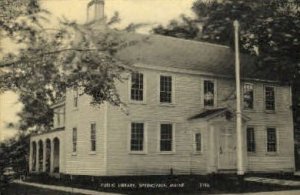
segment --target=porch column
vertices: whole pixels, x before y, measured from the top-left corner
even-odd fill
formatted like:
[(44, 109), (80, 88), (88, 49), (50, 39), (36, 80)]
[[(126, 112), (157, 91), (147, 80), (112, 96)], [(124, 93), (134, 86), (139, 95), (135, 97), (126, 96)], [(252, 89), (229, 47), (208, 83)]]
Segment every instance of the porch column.
[(33, 151), (33, 142), (30, 141), (29, 151), (30, 149), (29, 154), (29, 172), (33, 171), (32, 170), (32, 165)]
[(47, 146), (46, 141), (44, 141), (43, 144), (43, 160), (42, 158), (43, 164), (42, 162), (43, 170), (42, 168), (43, 172), (46, 172), (46, 144)]
[(213, 173), (211, 172), (216, 172), (216, 154), (217, 156), (216, 149), (216, 142), (215, 127), (213, 125), (209, 125), (208, 129), (209, 133), (209, 149), (210, 147), (209, 153), (209, 157), (208, 172)]
[(39, 152), (40, 148), (39, 150), (40, 145), (39, 142), (37, 142), (36, 147), (36, 161), (35, 165), (36, 167), (35, 171), (38, 172), (39, 170)]
[(50, 173), (53, 173), (54, 169), (54, 142), (52, 139), (51, 142), (49, 143), (51, 143), (50, 158)]

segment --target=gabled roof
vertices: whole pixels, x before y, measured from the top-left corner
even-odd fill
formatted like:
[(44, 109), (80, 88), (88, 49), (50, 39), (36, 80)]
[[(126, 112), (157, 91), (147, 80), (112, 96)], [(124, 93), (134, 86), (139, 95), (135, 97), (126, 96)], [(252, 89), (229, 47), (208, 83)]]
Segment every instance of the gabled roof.
[[(229, 47), (221, 45), (189, 40), (159, 35), (145, 35), (134, 33), (130, 33), (120, 32), (121, 36), (125, 39), (123, 40), (136, 41), (136, 43), (124, 48), (117, 53), (117, 57), (124, 62), (131, 64), (136, 64), (140, 63), (144, 65), (149, 65), (165, 67), (178, 68), (199, 71), (206, 73), (229, 76), (233, 78), (235, 74), (235, 62), (234, 51)], [(241, 77), (243, 78), (266, 79), (266, 75), (262, 74), (254, 73), (255, 66), (254, 62), (254, 58), (248, 55), (241, 54)]]
[(209, 109), (202, 112), (190, 118), (189, 119), (189, 120), (203, 118), (210, 117), (208, 116), (214, 115), (218, 113), (226, 110), (226, 108), (217, 108), (215, 109)]
[[(227, 117), (231, 118), (234, 117), (235, 113), (235, 112), (228, 108), (215, 108), (213, 109), (208, 109), (201, 112), (200, 113), (189, 118), (188, 120), (193, 120), (198, 119), (209, 120), (221, 115), (221, 114), (225, 113), (226, 119)], [(245, 120), (250, 120), (250, 118), (242, 114), (242, 118)]]

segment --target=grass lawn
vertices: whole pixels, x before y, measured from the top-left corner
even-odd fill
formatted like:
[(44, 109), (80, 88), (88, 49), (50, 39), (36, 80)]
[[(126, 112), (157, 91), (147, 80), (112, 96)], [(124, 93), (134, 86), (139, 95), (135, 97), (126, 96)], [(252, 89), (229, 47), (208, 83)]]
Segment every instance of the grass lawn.
[[(0, 192), (1, 195), (66, 195), (75, 194), (73, 193), (59, 191), (51, 190), (40, 188), (24, 185), (16, 184), (12, 183), (7, 186), (7, 188)], [(77, 195), (79, 195), (78, 192)]]

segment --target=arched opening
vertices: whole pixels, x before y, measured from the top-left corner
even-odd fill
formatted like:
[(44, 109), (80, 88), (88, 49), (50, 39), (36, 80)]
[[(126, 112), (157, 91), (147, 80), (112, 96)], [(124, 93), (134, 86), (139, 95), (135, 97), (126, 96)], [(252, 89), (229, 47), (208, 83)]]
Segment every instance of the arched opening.
[(46, 168), (46, 172), (50, 172), (51, 160), (51, 141), (52, 140), (48, 139), (46, 141), (46, 152), (45, 150), (46, 154), (46, 161), (45, 159), (46, 166), (45, 164)]
[(39, 172), (43, 171), (43, 143), (41, 139), (38, 143), (38, 171), (41, 171)]
[(60, 157), (60, 142), (58, 138), (54, 138), (53, 143), (53, 147), (54, 145), (53, 150), (54, 150), (53, 155), (54, 153), (53, 160), (53, 172), (55, 173), (59, 173), (59, 169), (60, 169), (59, 165)]
[(32, 163), (31, 169), (32, 171), (36, 171), (36, 161), (37, 147), (35, 140), (33, 143), (32, 141), (32, 147), (31, 145), (32, 149), (32, 159), (31, 163)]

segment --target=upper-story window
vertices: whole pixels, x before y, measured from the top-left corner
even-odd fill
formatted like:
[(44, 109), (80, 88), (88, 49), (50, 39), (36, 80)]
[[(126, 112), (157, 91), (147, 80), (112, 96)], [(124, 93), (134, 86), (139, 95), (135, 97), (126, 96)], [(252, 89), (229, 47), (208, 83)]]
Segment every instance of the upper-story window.
[(76, 153), (77, 151), (77, 129), (78, 128), (74, 127), (72, 133), (72, 149), (73, 153)]
[(131, 123), (131, 132), (130, 149), (132, 151), (143, 151), (144, 149), (144, 123)]
[(214, 93), (214, 82), (210, 80), (204, 80), (204, 106), (214, 106), (214, 98), (215, 100)]
[(247, 130), (247, 151), (250, 152), (255, 152), (256, 149), (255, 136), (254, 128), (252, 127), (248, 127)]
[(74, 89), (73, 94), (73, 104), (74, 108), (77, 108), (78, 106), (78, 95), (79, 97), (78, 93), (78, 89)]
[(160, 129), (160, 151), (164, 152), (168, 151), (172, 151), (173, 149), (173, 128), (172, 124), (161, 124)]
[(172, 103), (172, 77), (170, 76), (160, 76), (160, 102), (163, 103)]
[(131, 78), (131, 100), (139, 101), (143, 101), (143, 95), (144, 85), (144, 81), (143, 74), (141, 73), (132, 73)]
[(276, 152), (277, 150), (277, 140), (276, 129), (274, 128), (267, 128), (267, 152)]
[(91, 151), (96, 151), (96, 123), (92, 123), (91, 126), (91, 132), (90, 136), (91, 135), (90, 139), (91, 145)]
[(268, 110), (275, 110), (275, 89), (274, 87), (266, 86), (265, 89), (265, 109)]
[(60, 114), (61, 116), (60, 110), (57, 110), (56, 117), (57, 115), (57, 125), (58, 127), (62, 124), (59, 123), (61, 123), (61, 119)]
[(253, 84), (247, 83), (245, 83), (243, 87), (243, 101), (244, 109), (253, 109), (254, 97), (254, 93)]

